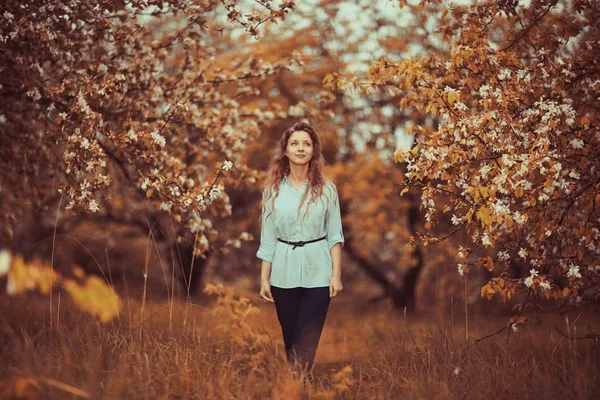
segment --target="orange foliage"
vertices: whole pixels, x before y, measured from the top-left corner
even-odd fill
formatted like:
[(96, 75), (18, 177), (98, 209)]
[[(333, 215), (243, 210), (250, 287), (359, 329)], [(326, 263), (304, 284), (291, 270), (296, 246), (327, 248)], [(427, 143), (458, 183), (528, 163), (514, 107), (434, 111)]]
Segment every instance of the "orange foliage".
[[(527, 299), (551, 298), (579, 304), (599, 300), (600, 266), (599, 262), (600, 212), (597, 206), (600, 189), (600, 136), (598, 124), (600, 73), (597, 67), (597, 56), (600, 52), (600, 29), (595, 22), (600, 16), (600, 10), (589, 1), (533, 2), (528, 5), (488, 0), (475, 4), (448, 8), (424, 0), (413, 12), (437, 19), (436, 29), (417, 56), (403, 55), (399, 61), (383, 59), (373, 64), (365, 78), (330, 75), (323, 82), (331, 88), (361, 89), (366, 97), (374, 91), (398, 93), (400, 110), (419, 116), (413, 129), (417, 144), (412, 150), (398, 149), (394, 156), (396, 162), (405, 163), (407, 183), (421, 188), (423, 209), (431, 227), (440, 223), (444, 215), (452, 216), (455, 232), (463, 231), (471, 238), (466, 265), (492, 266), (499, 275), (482, 288), (481, 295), (490, 298), (496, 293), (506, 300), (518, 293), (530, 294)], [(520, 276), (507, 273), (517, 263), (531, 265), (521, 268)], [(484, 251), (494, 256), (484, 262), (477, 262), (477, 254)], [(438, 43), (434, 51), (429, 46), (437, 37)], [(431, 243), (440, 237), (423, 237)]]

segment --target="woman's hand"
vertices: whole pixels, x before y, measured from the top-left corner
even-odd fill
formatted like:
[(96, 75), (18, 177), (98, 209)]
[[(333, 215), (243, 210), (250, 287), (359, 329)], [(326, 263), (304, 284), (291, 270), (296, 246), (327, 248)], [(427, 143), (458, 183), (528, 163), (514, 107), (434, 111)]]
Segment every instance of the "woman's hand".
[(270, 283), (267, 281), (261, 281), (260, 296), (265, 302), (270, 302), (274, 303), (274, 300), (271, 292)]
[(329, 288), (330, 299), (331, 298), (336, 297), (342, 290), (343, 289), (343, 285), (340, 277), (335, 277), (335, 276), (330, 279)]

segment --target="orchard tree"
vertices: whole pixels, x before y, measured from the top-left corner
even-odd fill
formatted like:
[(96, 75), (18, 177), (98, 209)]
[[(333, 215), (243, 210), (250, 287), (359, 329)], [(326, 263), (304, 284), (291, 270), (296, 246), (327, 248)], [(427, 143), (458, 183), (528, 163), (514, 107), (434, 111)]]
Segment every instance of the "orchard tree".
[(269, 0), (241, 3), (235, 0), (205, 2), (136, 0), (126, 2), (77, 0), (61, 2), (29, 1), (8, 1), (0, 4), (0, 180), (2, 220), (2, 246), (18, 251), (25, 237), (53, 233), (55, 221), (59, 230), (84, 214), (99, 221), (137, 225), (146, 232), (156, 223), (155, 236), (166, 243), (179, 267), (190, 268), (204, 256), (219, 233), (212, 220), (232, 213), (225, 185), (232, 180), (256, 182), (257, 172), (245, 165), (242, 156), (247, 143), (258, 138), (262, 128), (288, 115), (278, 104), (251, 102), (261, 94), (256, 86), (259, 81), (288, 69), (294, 62), (294, 55), (266, 62), (249, 52), (227, 53), (229, 43), (223, 39), (223, 33), (234, 29), (242, 36), (258, 37), (265, 26), (284, 19), (294, 5), (292, 1), (282, 1), (276, 8)]
[[(373, 64), (366, 79), (330, 77), (328, 83), (347, 89), (359, 88), (367, 92), (383, 90), (396, 92), (400, 96), (399, 109), (428, 116), (411, 128), (417, 143), (411, 150), (396, 150), (395, 160), (406, 164), (405, 185), (419, 187), (427, 231), (419, 235), (417, 244), (425, 246), (463, 232), (470, 240), (457, 248), (458, 271), (462, 276), (476, 266), (495, 271), (496, 276), (481, 288), (481, 295), (490, 298), (497, 295), (505, 301), (521, 294), (518, 311), (531, 304), (543, 308), (544, 299), (555, 299), (564, 304), (597, 302), (600, 298), (600, 251), (597, 246), (600, 235), (600, 132), (598, 126), (600, 75), (600, 9), (596, 2), (585, 0), (533, 0), (526, 6), (514, 1), (483, 0), (464, 6), (450, 6), (438, 16), (436, 35), (441, 52), (425, 51), (418, 57), (405, 56), (401, 61), (382, 59)], [(449, 220), (455, 228), (441, 235), (433, 234), (435, 227)], [(526, 265), (526, 274), (511, 274), (515, 266)], [(439, 9), (421, 1), (424, 14)]]

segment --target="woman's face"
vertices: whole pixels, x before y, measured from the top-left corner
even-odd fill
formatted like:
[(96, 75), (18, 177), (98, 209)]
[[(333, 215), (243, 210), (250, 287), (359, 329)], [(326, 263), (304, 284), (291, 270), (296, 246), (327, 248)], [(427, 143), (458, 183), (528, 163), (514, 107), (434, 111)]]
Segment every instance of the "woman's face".
[(312, 140), (310, 136), (307, 132), (301, 130), (299, 131), (294, 131), (289, 137), (285, 154), (287, 156), (291, 163), (302, 165), (308, 164), (312, 158), (314, 149)]

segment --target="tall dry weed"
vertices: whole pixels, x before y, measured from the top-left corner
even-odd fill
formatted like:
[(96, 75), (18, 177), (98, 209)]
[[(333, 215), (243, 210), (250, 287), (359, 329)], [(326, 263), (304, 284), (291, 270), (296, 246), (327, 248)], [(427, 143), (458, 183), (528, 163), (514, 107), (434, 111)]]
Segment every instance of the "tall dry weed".
[[(280, 344), (276, 316), (267, 308), (259, 310), (247, 297), (237, 295), (233, 289), (218, 285), (207, 285), (206, 292), (209, 296), (202, 305), (170, 299), (170, 303), (148, 303), (144, 321), (140, 320), (141, 302), (130, 298), (132, 318), (122, 318), (103, 323), (91, 314), (78, 312), (74, 300), (63, 301), (60, 326), (50, 330), (45, 298), (0, 296), (0, 397), (59, 399), (70, 398), (115, 399), (402, 399), (478, 399), (599, 398), (600, 350), (596, 341), (567, 339), (549, 324), (545, 326), (522, 325), (509, 336), (493, 336), (477, 343), (465, 339), (464, 324), (406, 318), (386, 312), (352, 313), (353, 299), (333, 303), (317, 357), (313, 379), (289, 367)], [(568, 335), (582, 337), (597, 328), (598, 321), (591, 318), (569, 319), (561, 329)], [(471, 337), (485, 336), (499, 320), (479, 320), (472, 315), (469, 327)]]

